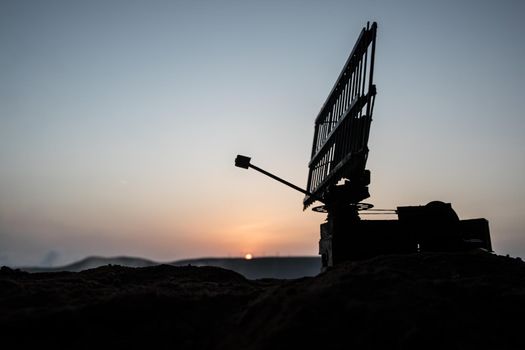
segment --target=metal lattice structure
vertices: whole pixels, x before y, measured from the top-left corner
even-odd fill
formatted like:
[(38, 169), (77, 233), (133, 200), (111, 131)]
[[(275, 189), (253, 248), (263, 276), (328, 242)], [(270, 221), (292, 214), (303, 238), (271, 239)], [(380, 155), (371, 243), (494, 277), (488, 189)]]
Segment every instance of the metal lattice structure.
[(439, 201), (433, 201), (424, 206), (409, 206), (399, 207), (394, 211), (386, 209), (375, 209), (375, 213), (396, 212), (399, 220), (362, 220), (359, 215), (361, 209), (373, 210), (371, 205), (361, 201), (369, 197), (370, 172), (365, 169), (368, 155), (368, 141), (376, 92), (373, 80), (377, 24), (373, 23), (362, 30), (357, 41), (336, 82), (315, 121), (315, 130), (305, 199), (303, 203), (305, 208), (315, 201), (320, 201), (325, 204), (313, 210), (328, 213), (326, 220), (321, 226), (321, 238), (319, 242), (319, 253), (322, 258), (322, 271), (345, 261), (361, 260), (384, 254), (412, 254), (419, 251), (448, 252), (466, 251), (475, 248), (492, 250), (488, 220), (482, 219), (460, 220), (450, 204)]
[[(326, 219), (320, 226), (319, 252), (322, 263), (322, 271), (347, 261), (362, 260), (385, 254), (413, 254), (419, 252), (458, 252), (476, 249), (492, 251), (488, 221), (484, 218), (460, 220), (449, 202), (432, 201), (423, 206), (402, 206), (395, 209), (372, 209), (373, 205), (361, 202), (369, 196), (370, 172), (365, 169), (368, 155), (368, 141), (376, 92), (373, 80), (377, 26), (375, 22), (363, 29), (335, 84), (315, 121), (315, 131), (306, 190), (252, 164), (249, 156), (237, 155), (235, 162), (236, 167), (255, 170), (306, 195), (303, 202), (305, 208), (317, 200), (324, 204), (312, 210), (327, 213)], [(370, 214), (398, 214), (398, 220), (361, 220), (360, 211)]]
[(363, 175), (368, 154), (368, 139), (376, 91), (373, 81), (375, 49), (377, 26), (376, 22), (363, 28), (355, 45), (326, 101), (320, 111), (315, 121), (315, 128), (307, 186), (307, 192), (314, 195), (306, 195), (303, 203), (305, 208), (312, 204), (316, 199), (325, 198), (328, 190), (342, 179), (347, 179), (351, 183), (359, 180)]

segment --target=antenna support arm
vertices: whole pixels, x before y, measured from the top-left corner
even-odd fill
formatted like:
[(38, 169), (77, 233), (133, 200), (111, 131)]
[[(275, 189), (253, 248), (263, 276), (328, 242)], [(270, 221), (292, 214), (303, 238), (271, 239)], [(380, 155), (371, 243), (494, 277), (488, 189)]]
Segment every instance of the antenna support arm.
[(301, 188), (283, 179), (264, 170), (250, 163), (251, 158), (241, 155), (237, 155), (235, 162), (235, 166), (246, 169), (251, 168), (265, 175), (286, 185), (308, 196), (315, 198), (315, 199), (324, 203), (324, 200)]

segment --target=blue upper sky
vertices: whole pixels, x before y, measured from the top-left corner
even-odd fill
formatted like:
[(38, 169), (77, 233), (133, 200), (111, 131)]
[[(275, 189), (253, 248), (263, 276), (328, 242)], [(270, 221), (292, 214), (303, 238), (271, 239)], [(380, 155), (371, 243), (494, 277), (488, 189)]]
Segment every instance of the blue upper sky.
[(251, 155), (254, 163), (305, 187), (315, 118), (342, 67), (360, 30), (369, 20), (379, 22), (375, 78), (378, 91), (370, 140), (371, 202), (381, 208), (423, 204), (435, 199), (450, 202), (462, 218), (485, 217), (489, 220), (496, 252), (525, 257), (525, 139), (524, 92), (525, 78), (525, 2), (519, 1), (190, 1), (5, 1), (0, 2), (0, 264), (61, 264), (88, 255), (138, 255), (160, 260), (207, 255), (315, 254), (322, 215), (302, 211), (302, 195), (256, 174), (232, 167), (237, 153)]

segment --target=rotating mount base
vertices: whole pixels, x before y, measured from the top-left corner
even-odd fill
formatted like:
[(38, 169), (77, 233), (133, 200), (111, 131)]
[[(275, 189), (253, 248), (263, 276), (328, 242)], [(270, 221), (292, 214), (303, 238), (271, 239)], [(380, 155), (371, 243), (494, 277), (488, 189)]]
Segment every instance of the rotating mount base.
[[(374, 207), (374, 205), (369, 203), (359, 203), (355, 204), (351, 204), (347, 207), (352, 208), (358, 211), (368, 210)], [(320, 206), (314, 207), (313, 206), (312, 211), (320, 213), (328, 213), (328, 210), (326, 205), (322, 205)]]

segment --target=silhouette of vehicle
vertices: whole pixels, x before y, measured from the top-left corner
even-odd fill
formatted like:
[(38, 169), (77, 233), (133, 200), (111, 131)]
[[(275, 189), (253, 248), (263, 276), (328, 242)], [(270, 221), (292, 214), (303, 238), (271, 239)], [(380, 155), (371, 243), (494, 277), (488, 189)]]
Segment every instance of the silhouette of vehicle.
[[(369, 134), (376, 94), (376, 87), (373, 82), (377, 26), (376, 22), (363, 28), (339, 76), (315, 120), (315, 128), (306, 190), (301, 188), (251, 164), (249, 157), (238, 155), (235, 161), (236, 166), (247, 169), (252, 168), (305, 194), (303, 205), (305, 209), (318, 200), (324, 205), (313, 207), (314, 211), (327, 213), (326, 221), (320, 227), (319, 253), (322, 258), (322, 270), (344, 261), (365, 259), (384, 254), (403, 254), (430, 251), (455, 252), (477, 248), (492, 251), (488, 221), (484, 218), (460, 220), (450, 204), (435, 200), (423, 206), (400, 206), (395, 209), (374, 209), (372, 204), (361, 202), (369, 197), (370, 172), (366, 167)], [(359, 214), (388, 214), (397, 214), (399, 220), (362, 220)]]

